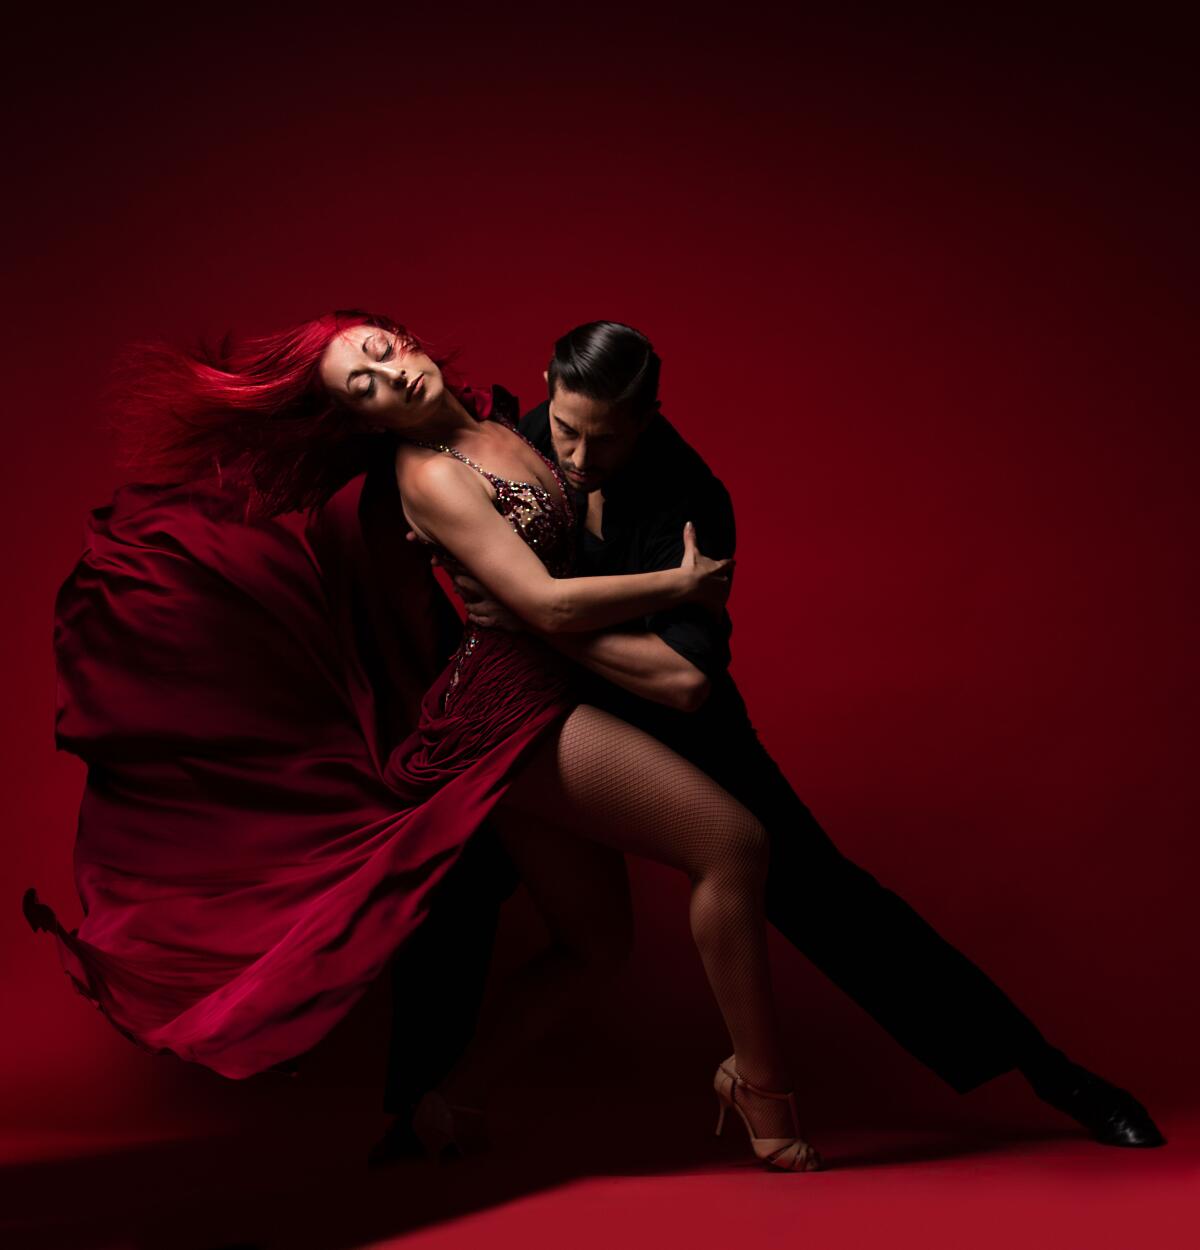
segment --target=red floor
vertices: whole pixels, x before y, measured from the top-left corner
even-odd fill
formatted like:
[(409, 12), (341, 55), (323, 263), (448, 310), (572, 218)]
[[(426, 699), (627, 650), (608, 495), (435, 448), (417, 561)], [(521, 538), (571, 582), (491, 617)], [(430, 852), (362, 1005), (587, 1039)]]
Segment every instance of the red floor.
[(379, 1240), (371, 1245), (429, 1250), (453, 1247), (569, 1245), (577, 1250), (626, 1246), (729, 1247), (803, 1245), (824, 1247), (1002, 1247), (1195, 1247), (1200, 1241), (1200, 1194), (1194, 1154), (1191, 1168), (1145, 1161), (1100, 1161), (1077, 1145), (1014, 1145), (982, 1155), (908, 1162), (884, 1161), (894, 1143), (862, 1138), (841, 1143), (854, 1165), (814, 1178), (771, 1177), (736, 1167), (700, 1169), (681, 1174), (583, 1179), (412, 1235)]
[(565, 1247), (569, 1250), (773, 1246), (964, 1248), (1036, 1246), (1171, 1250), (1200, 1244), (1200, 1112), (1161, 1119), (1171, 1145), (1146, 1152), (1106, 1149), (1070, 1134), (985, 1126), (935, 1130), (824, 1130), (812, 1134), (832, 1166), (826, 1173), (793, 1176), (769, 1174), (743, 1161), (743, 1143), (733, 1136), (712, 1139), (706, 1104), (689, 1106), (674, 1117), (687, 1142), (647, 1139), (625, 1109), (574, 1139), (547, 1112), (539, 1122), (500, 1120), (496, 1152), (441, 1169), (410, 1160), (375, 1173), (364, 1170), (360, 1155), (381, 1121), (360, 1116), (297, 1118), (229, 1137), (154, 1143), (11, 1140), (5, 1144), (0, 1232), (5, 1247), (204, 1250), (385, 1247)]

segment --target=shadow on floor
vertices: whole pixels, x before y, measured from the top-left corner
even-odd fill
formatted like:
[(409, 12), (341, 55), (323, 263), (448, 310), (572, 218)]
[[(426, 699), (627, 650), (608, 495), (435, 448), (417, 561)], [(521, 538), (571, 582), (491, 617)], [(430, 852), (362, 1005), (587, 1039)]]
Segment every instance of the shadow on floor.
[[(715, 1140), (707, 1106), (660, 1104), (638, 1109), (546, 1090), (535, 1108), (516, 1102), (496, 1119), (493, 1152), (440, 1166), (409, 1158), (372, 1171), (365, 1167), (365, 1152), (386, 1122), (377, 1117), (322, 1114), (306, 1119), (291, 1115), (267, 1126), (255, 1124), (235, 1136), (169, 1142), (81, 1157), (12, 1165), (0, 1171), (3, 1241), (10, 1250), (111, 1250), (345, 1250), (462, 1217), (585, 1177), (665, 1175), (756, 1167), (743, 1136), (729, 1133)], [(826, 1152), (831, 1168), (862, 1169), (921, 1163), (992, 1152), (1059, 1137), (1053, 1133), (971, 1130), (830, 1133)], [(647, 1123), (676, 1126), (677, 1134), (664, 1138), (643, 1131)]]

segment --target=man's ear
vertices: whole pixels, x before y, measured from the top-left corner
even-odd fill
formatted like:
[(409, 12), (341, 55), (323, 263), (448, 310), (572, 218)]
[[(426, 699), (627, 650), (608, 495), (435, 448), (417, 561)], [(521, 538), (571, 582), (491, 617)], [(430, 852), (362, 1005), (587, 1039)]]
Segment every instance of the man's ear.
[(543, 378), (547, 385), (549, 384), (548, 374), (548, 370), (543, 370)]

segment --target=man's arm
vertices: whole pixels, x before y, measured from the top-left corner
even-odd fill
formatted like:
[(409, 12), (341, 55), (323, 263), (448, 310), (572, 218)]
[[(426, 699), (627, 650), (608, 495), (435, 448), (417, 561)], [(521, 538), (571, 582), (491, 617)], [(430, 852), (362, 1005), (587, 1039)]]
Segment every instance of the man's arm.
[[(687, 607), (642, 618), (640, 629), (568, 634), (537, 631), (550, 645), (588, 669), (639, 697), (689, 713), (701, 707), (710, 693), (712, 680), (728, 667), (730, 624), (727, 613), (715, 615), (702, 608)], [(678, 509), (667, 509), (657, 516), (640, 552), (639, 572), (672, 567), (681, 559), (682, 543), (672, 529), (687, 513), (695, 515), (698, 534), (724, 555), (732, 556), (736, 541), (732, 504), (723, 486), (713, 478), (708, 492)], [(454, 578), (472, 621), (486, 625), (520, 629), (521, 625), (472, 578)]]
[[(669, 568), (681, 546), (669, 528), (674, 518), (685, 516), (694, 521), (697, 535), (702, 535), (709, 547), (731, 558), (737, 542), (732, 503), (723, 485), (715, 478), (709, 477), (705, 484), (683, 501), (659, 511), (653, 516), (653, 524), (645, 530), (638, 555), (638, 569)], [(644, 628), (659, 639), (676, 660), (691, 665), (709, 682), (717, 681), (731, 663), (729, 643), (732, 627), (728, 612), (693, 611), (689, 604), (679, 608), (656, 613), (644, 618)], [(695, 706), (704, 702), (703, 694)]]
[(650, 631), (634, 633), (609, 631), (588, 635), (542, 635), (555, 648), (593, 672), (640, 697), (686, 712), (696, 711), (707, 699), (711, 686), (709, 679), (703, 672), (673, 649), (656, 634)]
[[(686, 659), (652, 631), (630, 632), (615, 630), (588, 634), (568, 634), (533, 631), (569, 658), (635, 695), (683, 711), (694, 711), (702, 705), (710, 690), (710, 681), (704, 672)], [(516, 630), (527, 628), (522, 621), (496, 601), (482, 584), (464, 573), (453, 575), (454, 587), (466, 606), (469, 619), (480, 625)]]

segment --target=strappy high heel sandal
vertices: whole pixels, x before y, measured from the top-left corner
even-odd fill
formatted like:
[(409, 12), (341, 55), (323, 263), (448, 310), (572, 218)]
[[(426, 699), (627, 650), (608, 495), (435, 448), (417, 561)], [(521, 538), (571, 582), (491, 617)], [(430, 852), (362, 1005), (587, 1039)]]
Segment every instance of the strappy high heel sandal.
[(435, 1089), (424, 1094), (414, 1109), (411, 1121), (412, 1132), (419, 1142), (426, 1157), (433, 1161), (444, 1162), (489, 1149), (490, 1144), (483, 1110), (450, 1103)]
[[(781, 1093), (762, 1089), (748, 1082), (735, 1071), (731, 1060), (726, 1060), (718, 1068), (713, 1081), (720, 1110), (715, 1134), (721, 1135), (726, 1113), (731, 1107), (739, 1116), (745, 1127), (755, 1154), (767, 1167), (787, 1171), (816, 1171), (823, 1166), (818, 1152), (800, 1137), (794, 1092)], [(737, 1101), (736, 1092), (740, 1089), (765, 1098), (787, 1101), (789, 1107), (794, 1137), (757, 1137), (742, 1104)]]

